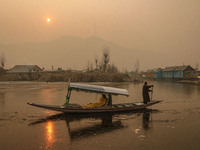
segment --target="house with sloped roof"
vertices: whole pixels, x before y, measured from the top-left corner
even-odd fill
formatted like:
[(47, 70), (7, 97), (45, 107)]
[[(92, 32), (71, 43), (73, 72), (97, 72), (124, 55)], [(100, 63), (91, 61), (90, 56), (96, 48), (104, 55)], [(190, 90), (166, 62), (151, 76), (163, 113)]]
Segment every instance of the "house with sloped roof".
[(195, 69), (194, 69), (189, 65), (185, 65), (181, 66), (177, 66), (167, 67), (166, 68), (162, 70), (162, 78), (166, 78), (181, 79), (189, 79), (194, 78), (196, 72)]
[(142, 73), (142, 77), (143, 76), (146, 78), (152, 79), (153, 78), (157, 78), (157, 74), (154, 73), (157, 72), (159, 70), (161, 70), (161, 68), (152, 68), (154, 69), (149, 69), (145, 72)]
[(4, 73), (5, 71), (3, 67), (0, 67), (0, 73)]
[(162, 78), (173, 78), (174, 76), (174, 69), (178, 66), (174, 66), (170, 67), (167, 67), (162, 70)]
[(37, 72), (42, 71), (42, 69), (36, 65), (17, 65), (15, 66), (6, 72), (9, 73), (24, 73), (33, 72)]
[(174, 78), (181, 78), (185, 79), (194, 78), (194, 74), (196, 73), (196, 70), (194, 69), (189, 65), (185, 66), (177, 66), (174, 70)]
[(164, 70), (160, 68), (158, 69), (154, 72), (153, 77), (154, 79), (158, 79), (162, 78), (162, 70)]

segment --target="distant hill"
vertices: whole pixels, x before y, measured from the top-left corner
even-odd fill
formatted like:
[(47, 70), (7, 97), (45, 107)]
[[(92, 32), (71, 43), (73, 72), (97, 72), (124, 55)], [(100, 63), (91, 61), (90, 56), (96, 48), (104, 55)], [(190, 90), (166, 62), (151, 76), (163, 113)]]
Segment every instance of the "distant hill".
[(110, 41), (104, 40), (98, 37), (93, 36), (85, 39), (83, 38), (74, 37), (70, 36), (66, 36), (53, 41), (40, 43), (30, 43), (20, 44), (4, 45), (0, 45), (0, 54), (3, 52), (6, 58), (6, 67), (12, 67), (15, 65), (37, 65), (41, 67), (41, 68), (50, 69), (54, 66), (54, 68), (62, 67), (64, 69), (85, 69), (88, 63), (88, 61), (94, 65), (94, 61), (96, 56), (100, 60), (102, 56), (102, 50), (103, 46), (107, 46), (110, 48), (111, 62), (115, 64), (118, 68), (123, 69), (134, 70), (134, 66), (138, 59), (142, 68), (145, 64), (149, 68), (155, 65), (156, 60), (158, 61), (162, 59), (161, 55), (146, 51), (132, 50), (116, 44)]

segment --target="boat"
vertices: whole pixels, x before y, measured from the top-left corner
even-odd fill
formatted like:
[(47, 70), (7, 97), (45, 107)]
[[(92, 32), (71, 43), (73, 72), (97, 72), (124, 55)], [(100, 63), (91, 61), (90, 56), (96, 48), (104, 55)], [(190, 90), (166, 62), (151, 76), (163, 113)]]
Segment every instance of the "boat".
[[(133, 111), (137, 110), (141, 110), (153, 105), (161, 102), (163, 100), (152, 100), (146, 104), (142, 102), (123, 103), (117, 104), (112, 104), (112, 97), (113, 95), (118, 96), (118, 95), (123, 96), (127, 96), (128, 98), (129, 94), (128, 91), (125, 89), (116, 88), (104, 86), (94, 85), (83, 84), (75, 83), (69, 83), (68, 90), (66, 98), (66, 102), (62, 105), (48, 105), (44, 104), (26, 103), (32, 106), (38, 107), (50, 110), (57, 111), (70, 114), (82, 114), (101, 113), (105, 113), (124, 112)], [(94, 103), (86, 105), (82, 105), (71, 103), (70, 102), (71, 91), (84, 92), (91, 92), (101, 94), (106, 97), (103, 102)]]
[(200, 76), (197, 76), (198, 80), (196, 84), (200, 86)]

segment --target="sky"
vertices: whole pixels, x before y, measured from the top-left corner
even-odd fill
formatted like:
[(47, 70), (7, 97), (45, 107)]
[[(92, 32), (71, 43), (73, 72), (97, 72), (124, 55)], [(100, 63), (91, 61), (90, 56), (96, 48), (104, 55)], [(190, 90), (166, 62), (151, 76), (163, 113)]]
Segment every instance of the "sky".
[[(42, 42), (55, 40), (61, 37), (68, 36), (87, 38), (94, 35), (106, 40), (114, 42), (127, 48), (142, 51), (157, 52), (169, 55), (177, 55), (176, 65), (181, 64), (185, 61), (186, 64), (194, 65), (195, 63), (199, 63), (200, 53), (200, 1), (198, 0), (0, 0), (0, 44), (11, 44), (31, 42)], [(166, 65), (172, 65), (173, 63), (166, 62)], [(50, 18), (50, 22), (47, 22), (47, 18)]]

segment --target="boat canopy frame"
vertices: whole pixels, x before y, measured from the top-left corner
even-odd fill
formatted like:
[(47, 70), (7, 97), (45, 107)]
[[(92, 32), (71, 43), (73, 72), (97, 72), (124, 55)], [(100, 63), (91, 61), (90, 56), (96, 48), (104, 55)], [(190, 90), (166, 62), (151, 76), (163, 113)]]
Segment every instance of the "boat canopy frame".
[(129, 94), (127, 90), (125, 89), (116, 88), (104, 86), (94, 85), (83, 84), (73, 83), (69, 83), (68, 90), (66, 97), (66, 102), (68, 105), (70, 98), (72, 89), (73, 90), (78, 91), (82, 91), (89, 92), (98, 93), (102, 94), (109, 95), (109, 98), (112, 102), (112, 95), (116, 95), (129, 96)]

